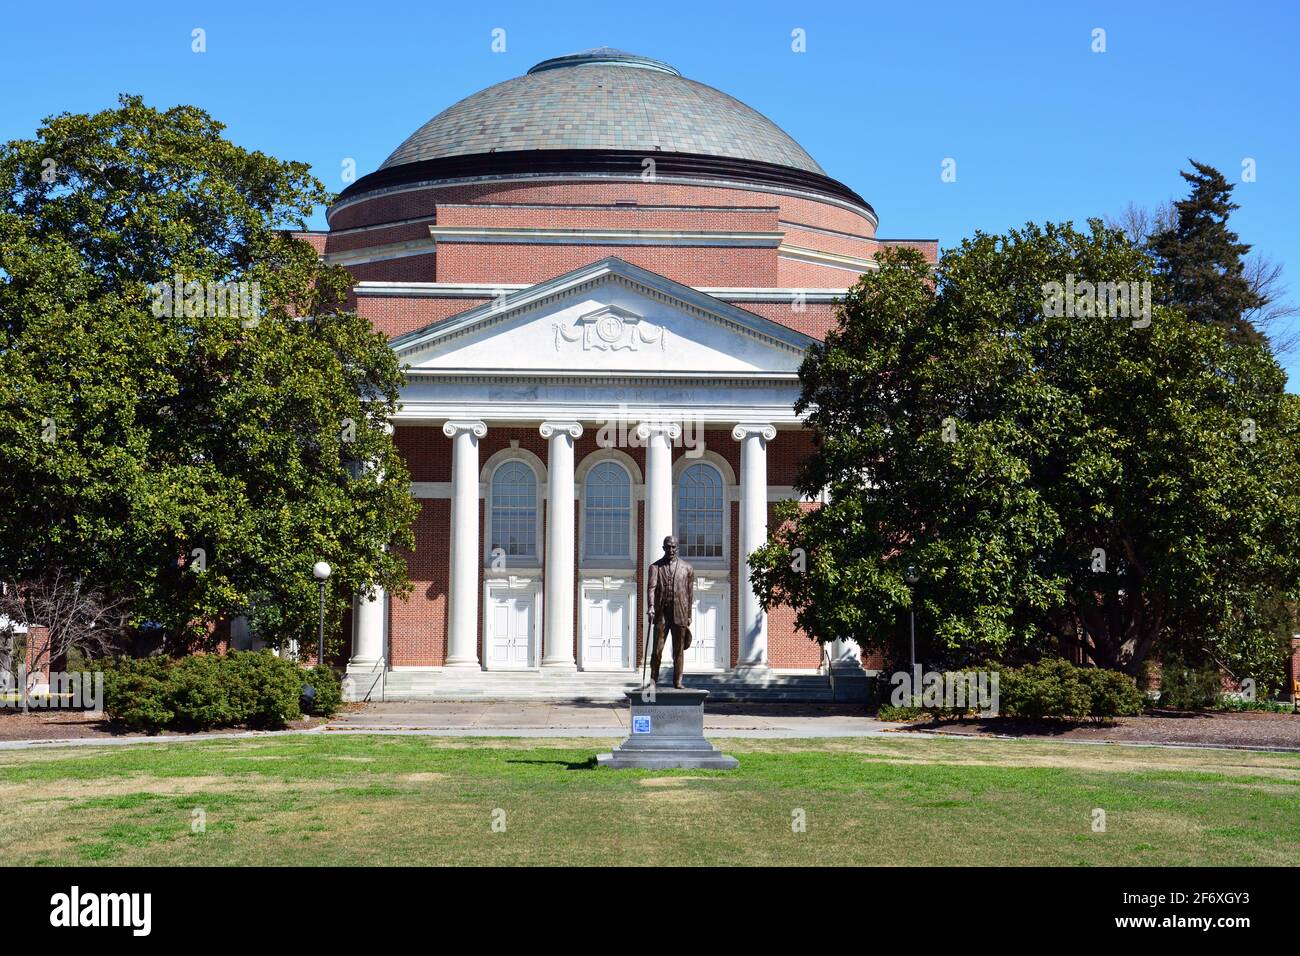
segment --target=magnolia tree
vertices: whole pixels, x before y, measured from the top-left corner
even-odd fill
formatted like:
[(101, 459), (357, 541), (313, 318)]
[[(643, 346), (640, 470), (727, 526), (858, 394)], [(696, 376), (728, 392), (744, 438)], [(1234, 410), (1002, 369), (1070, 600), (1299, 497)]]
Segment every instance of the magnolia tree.
[(59, 567), (109, 596), (129, 600), (134, 624), (158, 626), (177, 643), (201, 641), (219, 619), (245, 614), (272, 644), (314, 632), (318, 598), (311, 565), (325, 559), (334, 567), (328, 606), (336, 620), (357, 590), (374, 583), (401, 592), (407, 586), (404, 566), (389, 544), (409, 544), (414, 510), (408, 473), (385, 426), (396, 406), (402, 373), (383, 336), (346, 308), (349, 280), (344, 270), (325, 265), (311, 245), (288, 234), (330, 197), (305, 166), (242, 149), (224, 138), (222, 125), (196, 107), (155, 110), (125, 96), (116, 110), (49, 118), (34, 137), (0, 147), (0, 501), (0, 573), (17, 582), (38, 582)]
[[(829, 491), (829, 504), (811, 509), (785, 504), (767, 544), (753, 555), (756, 587), (766, 604), (792, 604), (800, 626), (820, 642), (841, 638), (897, 653), (911, 606), (934, 661), (1013, 659), (1072, 643), (1098, 665), (1135, 673), (1160, 640), (1194, 645), (1238, 675), (1276, 682), (1282, 651), (1273, 634), (1249, 620), (1254, 594), (1294, 593), (1300, 578), (1300, 554), (1294, 546), (1300, 515), (1300, 407), (1284, 390), (1285, 375), (1265, 347), (1237, 339), (1223, 326), (1189, 320), (1180, 309), (1153, 304), (1151, 262), (1119, 233), (1094, 221), (1085, 233), (1066, 225), (1029, 226), (1003, 236), (977, 235), (943, 256), (935, 270), (913, 249), (887, 250), (844, 300), (837, 328), (805, 357), (798, 409), (820, 439), (797, 481), (803, 494)], [(912, 589), (903, 579), (909, 564), (920, 573)]]

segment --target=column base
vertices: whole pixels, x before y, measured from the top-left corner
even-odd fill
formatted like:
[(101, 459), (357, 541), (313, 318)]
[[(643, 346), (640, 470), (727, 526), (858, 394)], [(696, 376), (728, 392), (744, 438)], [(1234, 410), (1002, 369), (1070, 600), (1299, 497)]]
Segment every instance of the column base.
[(541, 667), (544, 672), (577, 672), (576, 660), (562, 659), (551, 660), (543, 659), (541, 663)]
[(482, 670), (482, 666), (480, 662), (477, 658), (448, 658), (445, 662), (443, 666), (449, 669), (469, 669)]
[(351, 660), (348, 664), (341, 683), (344, 700), (351, 702), (380, 700), (384, 700), (386, 669), (382, 660), (369, 661)]
[(772, 670), (766, 662), (759, 663), (738, 664), (731, 671), (732, 678), (742, 682), (751, 682), (762, 683), (770, 679), (772, 675)]

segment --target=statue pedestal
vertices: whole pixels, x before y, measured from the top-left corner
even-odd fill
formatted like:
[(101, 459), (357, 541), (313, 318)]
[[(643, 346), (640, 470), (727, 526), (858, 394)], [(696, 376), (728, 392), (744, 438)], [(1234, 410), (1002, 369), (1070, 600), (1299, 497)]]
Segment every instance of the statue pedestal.
[(597, 755), (598, 766), (616, 769), (633, 768), (658, 769), (682, 768), (730, 770), (738, 767), (738, 760), (722, 753), (703, 737), (703, 713), (708, 691), (697, 689), (679, 689), (668, 687), (648, 688), (625, 692), (630, 704), (631, 733), (625, 742), (610, 753)]

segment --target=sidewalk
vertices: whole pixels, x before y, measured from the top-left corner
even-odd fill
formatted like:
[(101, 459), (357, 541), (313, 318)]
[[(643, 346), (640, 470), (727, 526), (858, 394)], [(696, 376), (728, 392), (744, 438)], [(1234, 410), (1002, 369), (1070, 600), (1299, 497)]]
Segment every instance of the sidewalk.
[[(570, 738), (620, 739), (628, 735), (626, 703), (580, 702), (479, 702), (393, 702), (369, 703), (345, 712), (327, 724), (309, 728), (273, 731), (215, 730), (192, 734), (162, 734), (153, 736), (107, 733), (101, 724), (79, 715), (61, 714), (58, 724), (40, 736), (0, 740), (0, 751), (57, 747), (179, 743), (325, 733), (473, 737)], [(878, 721), (852, 707), (827, 704), (718, 704), (706, 708), (705, 731), (709, 736), (755, 738), (833, 738), (873, 736), (906, 726)]]
[[(604, 737), (619, 737), (628, 734), (626, 703), (481, 702), (377, 702), (334, 719), (324, 732), (434, 733), (449, 736)], [(901, 726), (864, 716), (858, 708), (816, 704), (718, 704), (705, 707), (705, 733), (712, 736), (813, 738), (822, 737), (852, 737), (876, 735)]]

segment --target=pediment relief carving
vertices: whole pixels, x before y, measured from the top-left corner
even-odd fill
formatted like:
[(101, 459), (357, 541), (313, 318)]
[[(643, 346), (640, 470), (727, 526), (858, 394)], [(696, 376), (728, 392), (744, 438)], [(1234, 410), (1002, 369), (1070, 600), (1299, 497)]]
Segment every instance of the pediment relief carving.
[(668, 333), (666, 329), (645, 321), (643, 317), (629, 310), (611, 304), (581, 315), (569, 325), (558, 322), (553, 323), (555, 351), (560, 352), (567, 344), (579, 344), (582, 351), (639, 351), (642, 346), (658, 346), (661, 351), (665, 350)]

